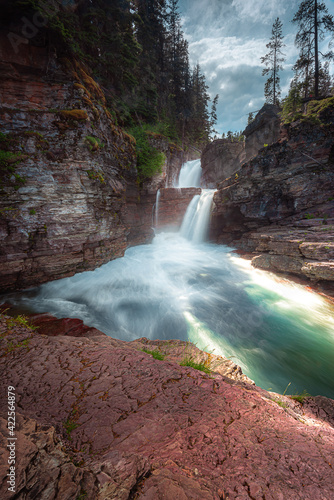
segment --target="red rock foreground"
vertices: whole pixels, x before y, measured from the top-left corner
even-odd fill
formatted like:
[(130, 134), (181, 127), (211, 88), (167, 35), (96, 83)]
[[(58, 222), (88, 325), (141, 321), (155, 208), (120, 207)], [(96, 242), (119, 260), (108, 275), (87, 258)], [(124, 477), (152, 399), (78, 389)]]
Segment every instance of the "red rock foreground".
[[(215, 372), (207, 374), (190, 367), (179, 365), (176, 360), (198, 356), (196, 348), (180, 341), (149, 341), (145, 339), (129, 343), (106, 337), (96, 330), (87, 327), (80, 338), (77, 323), (61, 328), (62, 336), (50, 336), (40, 333), (48, 328), (32, 331), (2, 315), (1, 320), (1, 409), (5, 420), (1, 419), (2, 447), (0, 474), (0, 499), (89, 499), (202, 500), (241, 499), (290, 500), (296, 499), (329, 500), (334, 499), (334, 472), (332, 466), (334, 454), (334, 402), (326, 398), (310, 398), (304, 406), (288, 398), (270, 393), (242, 380), (241, 373), (233, 380), (222, 375), (224, 360), (202, 353), (208, 364), (212, 362)], [(9, 385), (15, 387), (17, 417), (16, 438), (16, 494), (7, 491), (8, 469), (7, 389)], [(168, 354), (162, 362), (138, 349), (143, 347)]]

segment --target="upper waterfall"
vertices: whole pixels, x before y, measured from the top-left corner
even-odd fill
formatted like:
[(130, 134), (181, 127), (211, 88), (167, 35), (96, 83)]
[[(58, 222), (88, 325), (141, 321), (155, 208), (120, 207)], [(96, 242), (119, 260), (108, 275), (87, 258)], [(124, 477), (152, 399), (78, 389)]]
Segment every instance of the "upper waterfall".
[(201, 162), (202, 160), (199, 159), (195, 160), (189, 161), (182, 165), (180, 172), (178, 181), (175, 187), (179, 188), (196, 187), (200, 187), (200, 181), (202, 173)]

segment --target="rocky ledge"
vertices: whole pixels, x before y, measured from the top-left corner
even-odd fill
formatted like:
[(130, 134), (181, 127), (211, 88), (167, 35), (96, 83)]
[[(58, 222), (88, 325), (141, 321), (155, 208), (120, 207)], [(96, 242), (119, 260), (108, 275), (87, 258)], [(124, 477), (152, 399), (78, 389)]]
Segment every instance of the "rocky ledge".
[[(0, 484), (1, 498), (90, 499), (164, 499), (168, 500), (183, 499), (211, 500), (232, 499), (329, 499), (334, 497), (334, 474), (331, 461), (334, 451), (334, 402), (324, 397), (309, 398), (302, 404), (287, 397), (267, 392), (257, 387), (237, 370), (224, 371), (226, 366), (232, 368), (233, 363), (199, 351), (191, 344), (178, 341), (165, 342), (142, 339), (129, 343), (110, 338), (92, 328), (84, 327), (79, 320), (59, 320), (55, 327), (50, 317), (40, 316), (34, 320), (39, 329), (33, 330), (3, 315), (1, 319), (1, 340), (2, 394), (6, 394), (8, 385), (15, 387), (17, 416), (16, 438), (16, 494), (7, 490), (7, 448), (3, 449)], [(181, 358), (201, 360), (213, 370), (206, 374), (189, 366), (179, 366)], [(9, 435), (6, 423), (1, 421), (1, 432), (5, 441)], [(163, 360), (153, 359), (152, 351), (167, 355)], [(1, 398), (1, 407), (7, 415), (6, 398)], [(58, 329), (62, 335), (54, 336)]]

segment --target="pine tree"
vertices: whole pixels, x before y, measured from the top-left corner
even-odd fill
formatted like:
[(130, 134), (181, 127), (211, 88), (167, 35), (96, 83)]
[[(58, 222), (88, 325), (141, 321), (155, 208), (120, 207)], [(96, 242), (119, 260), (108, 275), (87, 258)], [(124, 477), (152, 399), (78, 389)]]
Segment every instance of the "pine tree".
[(294, 67), (297, 76), (299, 80), (303, 79), (303, 83), (305, 91), (305, 98), (310, 92), (311, 83), (314, 88), (314, 95), (317, 99), (319, 95), (319, 82), (321, 77), (319, 59), (319, 53), (326, 62), (334, 58), (333, 51), (329, 51), (325, 54), (321, 54), (319, 50), (319, 41), (324, 40), (325, 34), (330, 32), (333, 40), (334, 32), (334, 23), (333, 16), (328, 14), (328, 10), (324, 2), (320, 2), (317, 0), (303, 0), (292, 21), (298, 25), (299, 30), (296, 36), (295, 43), (300, 50), (299, 58)]
[(271, 50), (263, 57), (261, 57), (261, 63), (265, 64), (266, 68), (262, 70), (262, 75), (270, 75), (265, 84), (265, 93), (266, 102), (272, 104), (279, 105), (279, 98), (281, 94), (280, 85), (279, 71), (283, 69), (281, 64), (285, 61), (281, 50), (283, 46), (282, 23), (277, 17), (272, 28), (272, 35), (270, 40), (266, 47)]
[[(214, 127), (217, 122), (218, 119), (217, 114), (217, 108), (219, 97), (218, 93), (214, 98), (212, 102), (210, 116), (210, 123), (211, 127)], [(217, 134), (218, 132), (214, 130), (212, 131)]]

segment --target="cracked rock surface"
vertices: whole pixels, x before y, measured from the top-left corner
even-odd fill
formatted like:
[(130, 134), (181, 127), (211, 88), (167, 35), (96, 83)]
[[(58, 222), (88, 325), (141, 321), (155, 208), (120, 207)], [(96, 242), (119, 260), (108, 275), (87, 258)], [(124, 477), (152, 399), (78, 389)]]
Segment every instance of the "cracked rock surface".
[[(143, 339), (130, 343), (110, 338), (96, 331), (96, 335), (87, 336), (87, 326), (82, 336), (72, 336), (63, 330), (61, 336), (49, 336), (37, 331), (28, 330), (23, 326), (16, 328), (2, 315), (1, 324), (1, 395), (6, 394), (8, 384), (15, 387), (17, 412), (22, 415), (17, 422), (16, 433), (23, 436), (16, 446), (25, 457), (17, 461), (17, 494), (10, 496), (6, 490), (6, 447), (3, 452), (0, 482), (0, 497), (5, 499), (20, 498), (75, 499), (85, 490), (87, 498), (106, 499), (180, 499), (215, 500), (222, 499), (329, 500), (334, 498), (334, 475), (332, 463), (334, 452), (333, 401), (326, 398), (312, 398), (302, 405), (286, 397), (264, 391), (241, 378), (234, 380), (222, 375), (215, 367), (210, 375), (178, 363), (177, 349), (191, 349), (187, 343), (154, 341)], [(166, 343), (170, 358), (161, 361), (138, 349), (164, 350)], [(31, 448), (51, 462), (53, 469), (31, 458)], [(35, 471), (41, 489), (36, 497), (30, 481), (31, 470)], [(60, 493), (65, 470), (70, 495), (65, 497)], [(7, 413), (6, 398), (1, 398), (1, 414), (5, 417)], [(52, 471), (54, 488), (49, 487), (46, 478)], [(51, 442), (50, 447), (38, 444), (42, 438)], [(5, 440), (7, 429), (1, 426)], [(62, 440), (58, 445), (56, 435)]]

